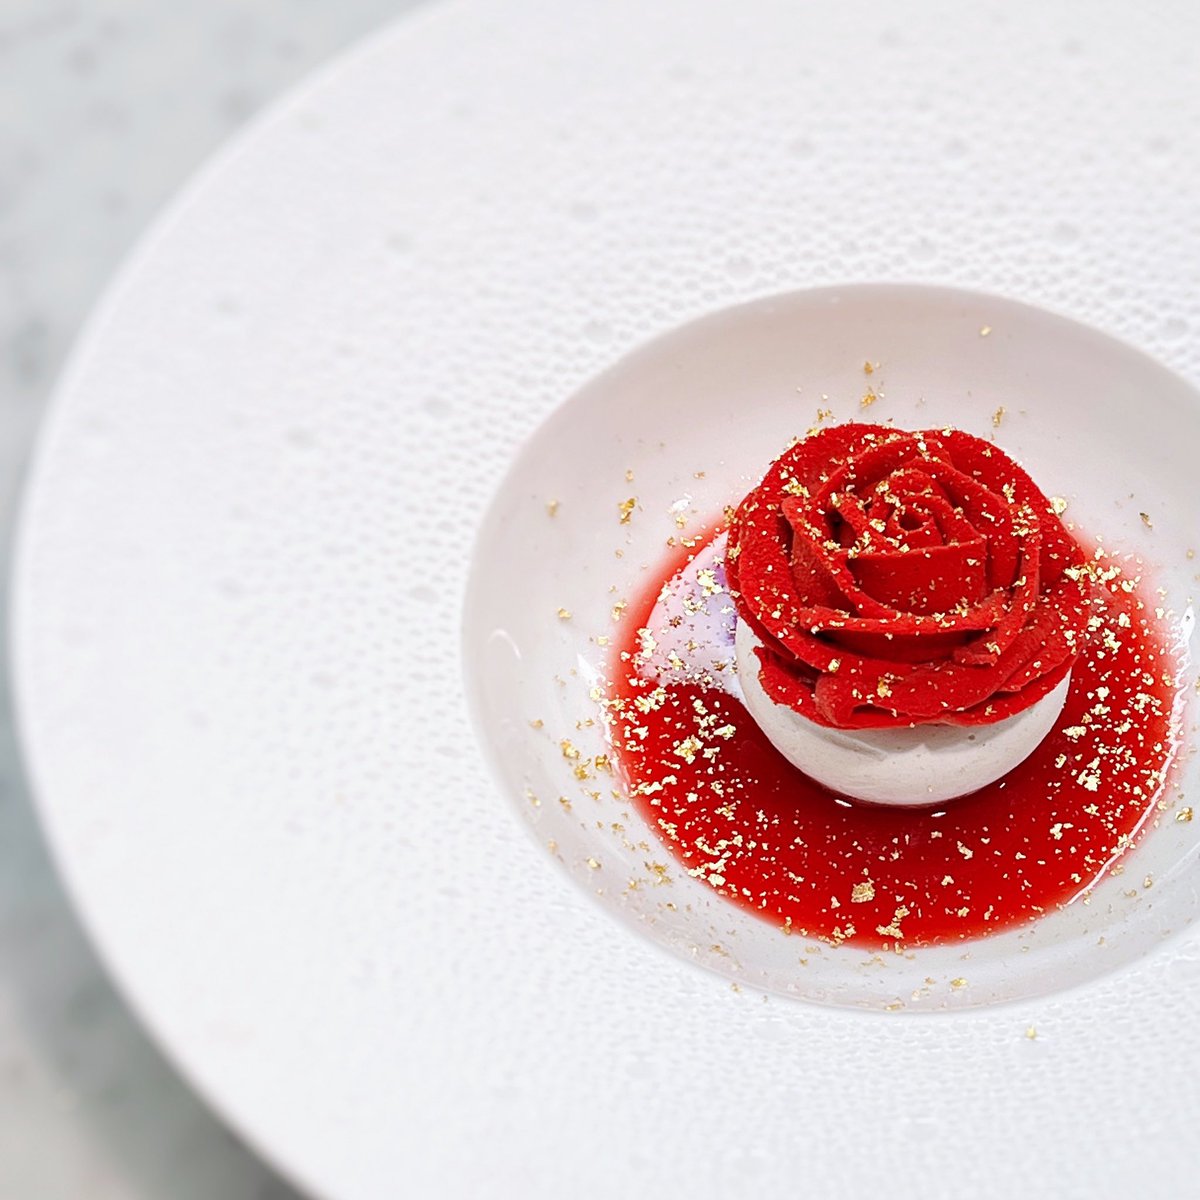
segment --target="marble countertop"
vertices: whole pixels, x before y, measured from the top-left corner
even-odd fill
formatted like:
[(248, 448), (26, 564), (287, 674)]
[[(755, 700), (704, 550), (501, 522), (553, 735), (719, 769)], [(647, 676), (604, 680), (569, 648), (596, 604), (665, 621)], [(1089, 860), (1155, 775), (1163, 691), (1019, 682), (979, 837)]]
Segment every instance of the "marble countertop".
[[(117, 265), (157, 210), (211, 151), (261, 105), (345, 45), (415, 4), (413, 0), (130, 0), (6, 0), (0, 12), (0, 564), (5, 560), (21, 472), (53, 381), (79, 326)], [(21, 775), (5, 687), (0, 693), (0, 1196), (14, 1200), (213, 1200), (265, 1200), (296, 1195), (213, 1117), (142, 1033), (93, 954), (53, 871)]]

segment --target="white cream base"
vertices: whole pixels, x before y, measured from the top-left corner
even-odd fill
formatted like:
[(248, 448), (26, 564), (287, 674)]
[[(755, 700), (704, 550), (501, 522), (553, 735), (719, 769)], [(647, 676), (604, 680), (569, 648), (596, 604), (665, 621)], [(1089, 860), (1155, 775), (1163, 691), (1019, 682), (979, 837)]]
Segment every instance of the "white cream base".
[(1056, 688), (1025, 711), (991, 725), (967, 727), (944, 724), (925, 724), (909, 728), (845, 731), (823, 727), (768, 698), (759, 680), (759, 661), (753, 651), (761, 644), (745, 623), (738, 620), (735, 642), (739, 681), (747, 709), (778, 751), (800, 770), (823, 785), (847, 797), (873, 804), (906, 807), (931, 806), (966, 795), (1002, 777), (1026, 758), (1049, 733), (1064, 706), (1070, 683), (1070, 674)]

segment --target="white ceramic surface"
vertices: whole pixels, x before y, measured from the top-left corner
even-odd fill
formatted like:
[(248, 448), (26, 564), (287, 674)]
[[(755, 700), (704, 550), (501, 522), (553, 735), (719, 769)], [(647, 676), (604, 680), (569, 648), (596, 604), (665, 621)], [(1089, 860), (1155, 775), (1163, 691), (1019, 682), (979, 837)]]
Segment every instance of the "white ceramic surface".
[[(445, 5), (376, 42), (286, 104), (210, 169), (167, 218), (112, 293), (67, 376), (36, 465), (17, 568), (16, 674), (26, 751), (52, 841), (98, 945), (159, 1038), (225, 1114), (315, 1191), (339, 1197), (438, 1195), (790, 1194), (923, 1196), (1169, 1194), (1190, 1177), (1200, 1044), (1191, 991), (1200, 984), (1200, 943), (1181, 937), (1122, 973), (1041, 1002), (925, 1020), (839, 1013), (767, 997), (691, 970), (605, 916), (526, 837), (476, 757), (458, 684), (458, 606), (472, 533), (517, 444), (557, 404), (631, 347), (702, 312), (771, 292), (855, 279), (921, 278), (1022, 297), (1125, 337), (1195, 379), (1198, 299), (1196, 11), (1190, 6), (940, 4), (594, 3), (507, 2)], [(1176, 476), (1192, 449), (1153, 441), (1142, 395), (1096, 412), (1097, 426), (1126, 423), (1117, 469), (1174, 542), (1192, 520), (1153, 482)], [(1134, 509), (1114, 502), (1103, 525), (1116, 530)]]

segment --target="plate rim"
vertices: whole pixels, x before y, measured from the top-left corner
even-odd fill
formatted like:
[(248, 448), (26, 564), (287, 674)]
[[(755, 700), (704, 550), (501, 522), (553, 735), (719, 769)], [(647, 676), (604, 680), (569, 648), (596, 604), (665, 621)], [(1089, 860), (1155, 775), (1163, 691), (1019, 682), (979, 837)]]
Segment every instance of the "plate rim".
[(4, 583), (8, 612), (3, 631), (16, 763), (58, 883), (106, 978), (153, 1046), (209, 1111), (291, 1187), (313, 1198), (333, 1195), (258, 1128), (255, 1120), (207, 1078), (185, 1047), (176, 1043), (163, 1029), (151, 1006), (143, 1000), (137, 979), (117, 966), (118, 954), (64, 846), (55, 807), (51, 804), (29, 727), (30, 687), (26, 675), (24, 630), (30, 621), (25, 581), (34, 538), (32, 513), (44, 488), (49, 461), (75, 393), (87, 375), (92, 360), (130, 287), (194, 202), (208, 192), (267, 131), (286, 120), (312, 96), (335, 83), (340, 74), (389, 44), (417, 36), (427, 24), (439, 24), (465, 6), (464, 0), (425, 0), (358, 36), (290, 84), (198, 160), (133, 239), (84, 316), (52, 381), (17, 483)]

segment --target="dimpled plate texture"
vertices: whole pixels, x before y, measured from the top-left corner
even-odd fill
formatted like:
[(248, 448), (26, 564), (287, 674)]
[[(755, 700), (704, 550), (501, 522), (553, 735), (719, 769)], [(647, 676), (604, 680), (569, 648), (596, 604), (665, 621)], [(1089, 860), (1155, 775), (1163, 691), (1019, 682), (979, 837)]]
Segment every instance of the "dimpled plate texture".
[(767, 293), (852, 280), (919, 279), (1009, 295), (1076, 317), (1133, 342), (1194, 381), (1200, 375), (1197, 16), (1191, 4), (1099, 4), (551, 3), (513, 0), (436, 7), (372, 42), (259, 122), (172, 208), (101, 309), (65, 380), (34, 469), (16, 566), (16, 679), (26, 753), (52, 843), (98, 944), (150, 1026), (204, 1093), (267, 1154), (316, 1191), (333, 1197), (636, 1195), (1124, 1196), (1176, 1194), (1190, 1173), (1200, 1092), (1200, 941), (1179, 937), (1126, 971), (1039, 1003), (927, 1018), (833, 1012), (737, 990), (632, 936), (578, 890), (527, 836), (483, 768), (460, 695), (459, 608), (474, 528), (516, 447), (554, 406), (632, 346), (701, 313)]

